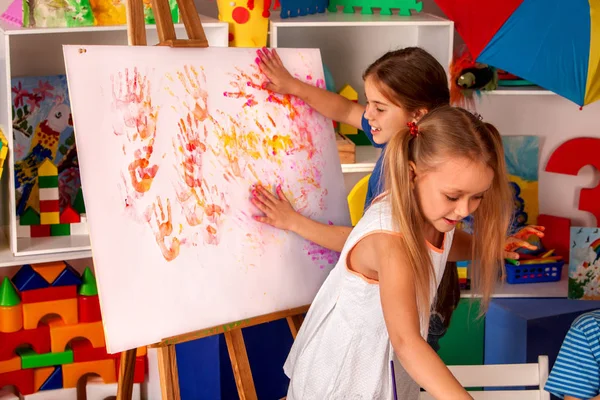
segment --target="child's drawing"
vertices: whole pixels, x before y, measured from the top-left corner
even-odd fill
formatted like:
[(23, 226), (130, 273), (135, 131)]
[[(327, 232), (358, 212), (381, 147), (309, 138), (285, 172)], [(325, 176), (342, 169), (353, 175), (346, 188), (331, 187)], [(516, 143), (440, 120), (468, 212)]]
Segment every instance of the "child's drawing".
[[(297, 98), (276, 95), (263, 89), (264, 77), (257, 67), (252, 49), (173, 49), (154, 47), (139, 48), (94, 46), (79, 54), (78, 48), (66, 48), (65, 53), (73, 102), (87, 214), (107, 330), (107, 340), (112, 351), (119, 351), (134, 343), (147, 344), (164, 337), (309, 303), (339, 256), (293, 234), (264, 225), (251, 218), (259, 211), (249, 202), (252, 185), (259, 183), (274, 190), (278, 185), (302, 214), (326, 223), (349, 224), (349, 214), (332, 124)], [(289, 50), (281, 52), (284, 60), (302, 80), (324, 88), (322, 64), (317, 50)], [(136, 276), (137, 284), (123, 292), (121, 284), (127, 276)], [(164, 318), (159, 327), (144, 309)]]
[(17, 78), (12, 79), (12, 106), (14, 149), (16, 201), (16, 214), (21, 216), (29, 206), (39, 214), (39, 188), (37, 184), (37, 168), (45, 159), (49, 159), (57, 166), (59, 175), (60, 211), (62, 212), (67, 205), (73, 206), (77, 192), (81, 186), (69, 97), (67, 88), (66, 75)]
[(600, 300), (600, 228), (571, 227), (571, 234), (570, 239), (571, 245), (570, 252), (568, 297), (572, 299)]

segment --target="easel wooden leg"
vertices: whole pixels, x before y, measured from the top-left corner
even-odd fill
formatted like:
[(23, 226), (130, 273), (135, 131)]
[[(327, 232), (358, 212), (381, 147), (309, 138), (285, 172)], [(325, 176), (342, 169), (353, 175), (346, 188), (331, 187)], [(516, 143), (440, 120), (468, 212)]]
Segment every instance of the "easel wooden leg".
[(303, 314), (299, 314), (299, 315), (290, 316), (286, 318), (293, 338), (294, 338), (295, 340), (299, 330), (304, 319), (304, 315)]
[(133, 388), (133, 380), (135, 365), (136, 353), (137, 349), (134, 348), (121, 353), (120, 367), (119, 371), (117, 395), (116, 400), (131, 400)]
[(176, 360), (175, 345), (169, 345), (157, 348), (160, 383), (163, 400), (179, 400), (180, 396), (177, 364)]
[(241, 329), (235, 329), (224, 333), (238, 392), (240, 400), (257, 400), (257, 397), (245, 345)]

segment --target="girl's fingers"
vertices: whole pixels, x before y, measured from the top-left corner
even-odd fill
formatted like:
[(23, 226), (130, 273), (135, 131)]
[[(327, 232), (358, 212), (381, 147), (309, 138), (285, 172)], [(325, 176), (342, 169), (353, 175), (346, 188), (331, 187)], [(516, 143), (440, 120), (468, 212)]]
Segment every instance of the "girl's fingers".
[(519, 259), (519, 254), (515, 252), (505, 252), (505, 258), (514, 259), (514, 260)]
[(278, 199), (271, 193), (263, 187), (261, 186), (260, 185), (257, 189), (257, 190), (266, 200), (267, 201), (274, 205), (277, 201)]
[(277, 49), (272, 49), (273, 59), (277, 66), (283, 67), (283, 64), (276, 50)]
[(272, 224), (268, 217), (264, 216), (253, 216), (253, 219), (259, 222), (264, 223), (271, 225), (273, 225)]
[(252, 203), (261, 211), (266, 214), (270, 211), (271, 207), (267, 204), (261, 199), (257, 197), (252, 197), (251, 200)]

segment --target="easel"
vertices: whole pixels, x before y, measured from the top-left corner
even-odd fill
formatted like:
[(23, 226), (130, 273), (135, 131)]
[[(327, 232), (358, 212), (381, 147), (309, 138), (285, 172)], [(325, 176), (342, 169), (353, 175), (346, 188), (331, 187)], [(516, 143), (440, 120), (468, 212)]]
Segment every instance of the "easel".
[[(179, 400), (180, 398), (175, 348), (176, 344), (224, 333), (240, 400), (256, 400), (257, 396), (242, 333), (243, 328), (286, 318), (293, 337), (295, 339), (309, 305), (300, 307), (277, 312), (245, 320), (164, 339), (160, 342), (149, 346), (157, 349), (162, 400)], [(176, 0), (189, 39), (177, 39), (168, 2), (168, 0), (152, 0), (152, 4), (160, 45), (174, 47), (208, 47), (208, 42), (193, 0)], [(129, 45), (147, 46), (142, 0), (127, 0), (126, 9)], [(122, 353), (118, 383), (117, 400), (131, 400), (133, 387), (133, 378), (135, 365), (136, 349), (131, 349)]]

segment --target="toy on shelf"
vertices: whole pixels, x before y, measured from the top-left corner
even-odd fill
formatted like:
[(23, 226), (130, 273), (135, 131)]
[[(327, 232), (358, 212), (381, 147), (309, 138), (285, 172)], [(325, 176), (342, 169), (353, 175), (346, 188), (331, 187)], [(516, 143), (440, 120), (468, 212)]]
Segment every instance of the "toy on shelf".
[(267, 42), (268, 27), (270, 12), (271, 0), (250, 0), (237, 2), (228, 0), (217, 0), (218, 12), (218, 20), (229, 23), (229, 47), (265, 47)]
[(485, 64), (475, 62), (467, 49), (463, 49), (452, 61), (450, 68), (450, 86), (451, 104), (458, 105), (468, 108), (474, 108), (474, 96), (480, 96), (481, 91), (488, 91), (496, 89), (498, 85), (498, 75), (496, 69)]
[[(27, 396), (42, 391), (57, 391), (56, 394), (41, 395), (30, 398), (51, 398), (70, 399), (70, 388), (76, 388), (80, 379), (90, 374), (99, 375), (103, 382), (112, 385), (104, 390), (98, 387), (99, 382), (95, 382), (94, 391), (116, 395), (116, 385), (119, 368), (120, 354), (107, 354), (95, 278), (90, 268), (86, 268), (82, 276), (65, 261), (57, 262), (22, 266), (11, 279), (5, 277), (0, 286), (0, 387), (13, 384), (22, 395)], [(144, 383), (147, 367), (147, 353), (145, 347), (137, 350), (134, 374), (134, 383)]]
[(470, 279), (468, 276), (468, 269), (470, 262), (468, 261), (458, 261), (456, 263), (459, 285), (460, 290), (470, 290)]
[[(356, 90), (350, 85), (346, 84), (342, 88), (339, 93), (343, 97), (353, 102), (358, 103), (358, 94)], [(358, 129), (354, 127), (344, 123), (340, 123), (339, 129), (339, 133), (343, 135), (355, 135), (358, 133)]]
[(392, 9), (399, 9), (399, 15), (404, 16), (410, 16), (412, 11), (418, 13), (422, 11), (423, 3), (415, 0), (378, 0), (329, 0), (328, 12), (337, 12), (339, 7), (343, 7), (343, 13), (354, 13), (354, 7), (361, 7), (361, 14), (373, 14), (372, 8), (380, 8), (380, 15), (392, 15)]
[(8, 151), (8, 143), (6, 138), (2, 129), (0, 129), (0, 179), (2, 176), (4, 161), (6, 160)]
[(303, 0), (280, 0), (280, 17), (284, 19), (289, 17), (292, 18), (294, 17), (310, 15), (318, 13), (323, 13), (326, 11), (328, 4), (328, 0), (311, 0), (307, 1)]
[(557, 255), (554, 249), (549, 250), (545, 248), (541, 240), (538, 236), (532, 234), (525, 239), (527, 242), (536, 246), (537, 250), (530, 250), (523, 248), (519, 248), (515, 250), (519, 255), (519, 260), (509, 259), (505, 259), (506, 279), (507, 283), (514, 284), (528, 283), (551, 282), (559, 281), (561, 278), (562, 268), (565, 263), (563, 256)]

